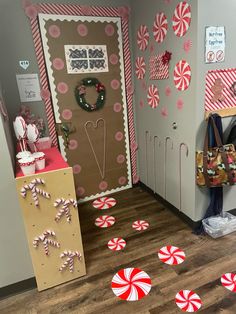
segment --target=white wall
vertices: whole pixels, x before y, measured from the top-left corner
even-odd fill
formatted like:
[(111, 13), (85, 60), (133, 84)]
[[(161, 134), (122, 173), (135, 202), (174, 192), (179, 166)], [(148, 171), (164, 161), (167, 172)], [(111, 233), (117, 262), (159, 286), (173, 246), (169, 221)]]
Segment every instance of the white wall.
[[(198, 0), (198, 56), (197, 60), (198, 64), (197, 91), (196, 124), (196, 145), (197, 149), (202, 149), (206, 123), (204, 121), (204, 102), (205, 76), (207, 71), (222, 68), (236, 67), (236, 43), (235, 39), (236, 21), (235, 17), (236, 7), (236, 0)], [(225, 62), (221, 63), (207, 64), (204, 63), (204, 55), (205, 27), (208, 26), (226, 26), (226, 53)], [(195, 219), (197, 220), (201, 219), (204, 214), (209, 202), (209, 198), (207, 189), (200, 189), (196, 186), (196, 214)], [(235, 194), (236, 190), (236, 186), (224, 188), (224, 210), (229, 210), (236, 207)], [(223, 118), (223, 124), (225, 127), (231, 118)]]

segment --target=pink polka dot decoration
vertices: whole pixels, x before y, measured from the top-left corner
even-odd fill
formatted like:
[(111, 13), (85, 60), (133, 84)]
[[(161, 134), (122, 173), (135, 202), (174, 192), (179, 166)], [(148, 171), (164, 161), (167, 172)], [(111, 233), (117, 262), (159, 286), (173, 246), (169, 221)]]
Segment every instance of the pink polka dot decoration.
[(123, 154), (119, 154), (116, 159), (117, 163), (120, 164), (124, 163), (125, 161), (125, 156)]
[(38, 7), (36, 5), (32, 4), (30, 5), (25, 7), (25, 13), (28, 18), (33, 20), (37, 18), (38, 12)]
[(69, 141), (69, 145), (68, 146), (69, 150), (73, 150), (77, 149), (78, 145), (78, 144), (77, 140), (73, 139), (72, 139), (70, 140)]
[(137, 78), (139, 79), (143, 79), (145, 75), (146, 71), (146, 66), (145, 62), (144, 57), (138, 57), (136, 58), (135, 67), (135, 73)]
[(142, 108), (144, 107), (144, 101), (142, 100), (141, 99), (139, 103), (141, 109)]
[(188, 89), (191, 79), (191, 69), (188, 63), (184, 60), (180, 60), (176, 65), (174, 69), (174, 82), (176, 87), (179, 91), (183, 91), (187, 89)]
[(116, 204), (116, 200), (114, 198), (110, 197), (102, 197), (100, 198), (99, 198), (93, 201), (92, 206), (93, 204), (93, 207), (100, 210), (109, 209), (115, 206)]
[(138, 220), (134, 222), (133, 221), (132, 228), (138, 231), (142, 231), (148, 229), (149, 225), (150, 224), (146, 221), (142, 220)]
[(174, 0), (164, 0), (164, 3), (167, 5), (172, 4), (170, 3)]
[(115, 251), (119, 251), (124, 249), (126, 245), (126, 241), (123, 239), (119, 237), (120, 238), (115, 238), (111, 239), (108, 243), (108, 248), (111, 250)]
[(57, 88), (58, 92), (62, 94), (66, 94), (67, 93), (69, 89), (67, 84), (63, 82), (59, 82), (61, 83), (58, 83)]
[(40, 94), (42, 99), (45, 100), (49, 99), (51, 95), (50, 91), (47, 89), (41, 89), (41, 90)]
[(120, 82), (116, 79), (115, 79), (111, 81), (111, 86), (113, 90), (118, 90), (120, 86)]
[(148, 295), (151, 289), (151, 280), (147, 273), (137, 268), (128, 268), (120, 270), (118, 273), (116, 273), (112, 280), (111, 285), (112, 290), (114, 294), (118, 297), (123, 300), (130, 301), (137, 301)]
[(167, 117), (168, 115), (168, 111), (166, 107), (163, 107), (161, 110), (161, 114), (163, 117)]
[(117, 141), (122, 141), (124, 136), (122, 132), (118, 131), (115, 135), (116, 142)]
[(22, 6), (24, 9), (29, 6), (33, 4), (32, 3), (31, 0), (22, 0), (21, 3), (22, 1)]
[(118, 12), (119, 16), (120, 16), (125, 20), (127, 21), (129, 17), (130, 12), (130, 8), (126, 6), (123, 6), (118, 8)]
[(153, 41), (150, 45), (150, 48), (149, 48), (151, 55), (154, 51), (155, 47), (154, 48), (154, 44)]
[(84, 195), (85, 193), (85, 189), (82, 187), (78, 187), (77, 190), (77, 195), (80, 197)]
[(125, 185), (127, 182), (127, 178), (123, 176), (118, 179), (118, 183), (121, 185)]
[(201, 308), (202, 304), (202, 302), (200, 298), (195, 292), (188, 290), (181, 290), (176, 294), (175, 301), (177, 306), (184, 312), (196, 312)]
[(92, 14), (92, 7), (87, 5), (82, 5), (81, 7), (81, 11), (83, 15), (87, 16)]
[(88, 32), (88, 29), (86, 25), (82, 23), (77, 26), (77, 31), (80, 36), (83, 37), (87, 36)]
[(138, 175), (134, 175), (133, 178), (133, 183), (136, 184), (140, 181), (140, 177)]
[(165, 94), (167, 97), (171, 96), (171, 90), (170, 86), (166, 86), (165, 90)]
[(112, 216), (105, 215), (98, 217), (95, 221), (95, 225), (98, 227), (103, 228), (107, 228), (113, 226), (115, 222), (115, 218)]
[(119, 113), (121, 111), (122, 107), (123, 106), (119, 103), (115, 103), (113, 107), (114, 112)]
[(82, 168), (80, 165), (77, 164), (73, 166), (73, 173), (75, 174), (79, 174), (81, 172)]
[(60, 58), (55, 58), (53, 61), (53, 65), (54, 69), (58, 70), (62, 70), (64, 67), (64, 61)]
[(147, 91), (147, 85), (145, 81), (143, 79), (141, 82), (141, 86), (144, 91)]
[(148, 29), (146, 25), (140, 25), (140, 26), (137, 33), (137, 44), (140, 50), (142, 51), (146, 50), (147, 46), (148, 46), (149, 38), (149, 34)]
[(62, 115), (63, 119), (68, 120), (70, 120), (72, 117), (72, 111), (69, 109), (65, 109), (62, 111)]
[(233, 292), (236, 292), (236, 274), (232, 273), (228, 273), (224, 274), (221, 278), (221, 282), (224, 287), (229, 290)]
[(115, 54), (111, 54), (109, 58), (109, 60), (112, 65), (116, 65), (117, 64), (119, 60), (117, 55)]
[(48, 31), (50, 36), (54, 38), (59, 38), (61, 34), (60, 28), (56, 25), (50, 25)]
[(158, 256), (161, 261), (166, 264), (171, 265), (178, 265), (184, 262), (186, 257), (185, 258), (185, 253), (180, 249), (178, 247), (172, 246), (164, 246), (166, 247), (162, 247), (158, 253)]
[(108, 183), (105, 181), (101, 181), (99, 185), (99, 189), (103, 191), (106, 190), (107, 190), (108, 186)]
[(105, 27), (105, 32), (107, 36), (113, 36), (115, 31), (114, 26), (111, 24), (107, 24)]
[(167, 19), (164, 13), (158, 13), (156, 15), (153, 27), (153, 34), (154, 38), (157, 43), (161, 43), (163, 42), (165, 38), (167, 33), (168, 25)]
[(180, 110), (183, 109), (184, 104), (183, 99), (180, 98), (178, 99), (176, 104), (178, 109)]
[(159, 97), (159, 93), (157, 87), (155, 85), (151, 85), (148, 89), (147, 99), (148, 101), (149, 106), (154, 109), (155, 108), (159, 105), (159, 101), (160, 101)]
[(189, 53), (190, 49), (191, 51), (192, 46), (192, 42), (189, 38), (188, 40), (185, 40), (183, 46), (184, 51), (187, 53)]
[(181, 37), (185, 35), (188, 30), (190, 26), (191, 20), (191, 7), (188, 3), (184, 1), (185, 2), (180, 2), (177, 6), (174, 12), (173, 18), (172, 19), (173, 29), (176, 36)]

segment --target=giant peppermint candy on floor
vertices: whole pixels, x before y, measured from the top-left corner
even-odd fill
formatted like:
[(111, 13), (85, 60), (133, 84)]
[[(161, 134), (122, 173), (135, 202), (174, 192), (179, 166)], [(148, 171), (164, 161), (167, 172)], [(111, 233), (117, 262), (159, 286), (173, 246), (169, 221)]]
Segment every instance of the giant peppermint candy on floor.
[(176, 87), (179, 91), (183, 91), (187, 89), (188, 89), (191, 79), (191, 69), (189, 64), (184, 60), (180, 60), (176, 65), (174, 69), (174, 82)]
[(191, 21), (191, 8), (189, 4), (185, 2), (180, 2), (177, 6), (174, 12), (173, 19), (172, 17), (173, 29), (176, 36), (181, 37), (185, 35), (189, 28)]
[(151, 289), (151, 280), (147, 273), (137, 268), (128, 268), (120, 270), (112, 279), (111, 287), (115, 295), (124, 300), (129, 301), (136, 301), (141, 299), (149, 293)]
[(183, 263), (185, 259), (185, 254), (182, 250), (177, 247), (173, 246), (166, 246), (162, 248), (161, 248), (158, 254), (159, 259), (164, 263), (168, 264), (169, 265), (177, 265)]
[(107, 209), (111, 208), (116, 205), (116, 200), (114, 198), (108, 197), (102, 197), (100, 198), (99, 198), (94, 201), (93, 202), (93, 207), (98, 209), (100, 210)]
[(177, 306), (183, 311), (186, 312), (196, 312), (201, 308), (202, 304), (202, 302), (200, 298), (195, 292), (188, 290), (180, 290), (176, 295), (175, 301)]
[(231, 273), (228, 273), (224, 274), (221, 278), (221, 282), (224, 287), (229, 290), (233, 292), (236, 292), (236, 274)]
[(105, 215), (98, 217), (95, 221), (95, 225), (101, 228), (107, 228), (112, 226), (115, 222), (115, 218), (112, 216)]

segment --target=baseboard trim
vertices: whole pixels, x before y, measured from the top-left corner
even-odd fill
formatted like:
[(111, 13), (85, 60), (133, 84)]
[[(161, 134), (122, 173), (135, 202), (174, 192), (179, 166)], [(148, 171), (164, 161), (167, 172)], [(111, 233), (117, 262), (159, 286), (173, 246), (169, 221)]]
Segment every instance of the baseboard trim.
[(192, 220), (178, 209), (158, 194), (153, 192), (153, 190), (152, 190), (143, 183), (141, 182), (139, 182), (140, 187), (141, 187), (146, 190), (146, 191), (152, 195), (161, 203), (167, 208), (170, 210), (177, 216), (187, 224), (190, 228), (194, 230), (200, 226), (201, 222), (202, 221), (194, 221)]
[(37, 287), (35, 276), (31, 278), (27, 279), (10, 285), (0, 288), (0, 300), (26, 291), (31, 290)]

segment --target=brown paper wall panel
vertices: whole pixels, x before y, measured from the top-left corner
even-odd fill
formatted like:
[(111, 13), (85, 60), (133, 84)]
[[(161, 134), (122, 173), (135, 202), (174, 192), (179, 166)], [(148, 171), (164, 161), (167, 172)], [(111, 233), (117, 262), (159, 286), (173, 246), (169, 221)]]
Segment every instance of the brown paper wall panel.
[[(82, 276), (86, 275), (85, 264), (79, 218), (77, 209), (70, 205), (71, 223), (67, 222), (64, 214), (58, 222), (55, 221), (55, 217), (59, 209), (54, 207), (54, 201), (59, 198), (70, 199), (76, 199), (72, 170), (72, 168), (66, 168), (55, 171), (48, 172), (17, 178), (16, 182), (18, 194), (23, 216), (29, 247), (38, 288), (39, 291), (52, 287)], [(34, 178), (39, 178), (45, 180), (45, 185), (37, 185), (51, 195), (51, 199), (46, 199), (39, 195), (39, 208), (36, 207), (32, 199), (32, 195), (29, 190), (25, 199), (21, 196), (20, 191), (23, 186), (30, 183)], [(56, 237), (49, 237), (60, 243), (60, 248), (53, 247), (49, 245), (49, 256), (45, 256), (43, 245), (41, 242), (37, 248), (33, 248), (33, 239), (47, 230), (55, 231)], [(78, 251), (82, 254), (82, 261), (74, 260), (74, 270), (71, 274), (68, 268), (60, 272), (59, 268), (67, 258), (60, 258), (60, 254), (65, 250)]]

